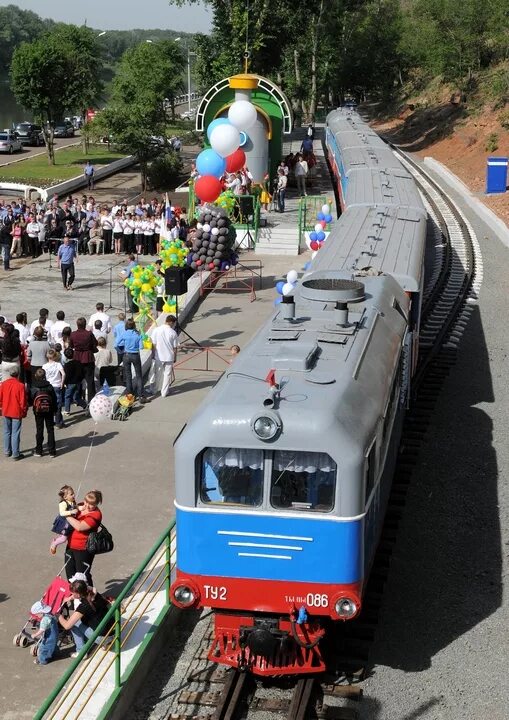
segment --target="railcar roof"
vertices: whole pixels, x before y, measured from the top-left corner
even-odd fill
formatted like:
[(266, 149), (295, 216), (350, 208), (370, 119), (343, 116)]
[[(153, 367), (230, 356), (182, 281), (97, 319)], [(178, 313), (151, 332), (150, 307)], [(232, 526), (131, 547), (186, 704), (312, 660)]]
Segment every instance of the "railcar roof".
[(404, 167), (398, 169), (382, 169), (364, 168), (351, 170), (348, 176), (348, 181), (346, 185), (345, 203), (348, 208), (358, 205), (381, 205), (405, 207), (410, 207), (426, 216), (426, 212), (418, 189), (412, 177)]
[(348, 271), (355, 275), (370, 274), (387, 274), (393, 276), (405, 291), (418, 292), (421, 287), (426, 236), (426, 216), (412, 208), (401, 208), (382, 205), (378, 206), (351, 206), (333, 225), (329, 237), (314, 259), (312, 265), (312, 270), (341, 270)]

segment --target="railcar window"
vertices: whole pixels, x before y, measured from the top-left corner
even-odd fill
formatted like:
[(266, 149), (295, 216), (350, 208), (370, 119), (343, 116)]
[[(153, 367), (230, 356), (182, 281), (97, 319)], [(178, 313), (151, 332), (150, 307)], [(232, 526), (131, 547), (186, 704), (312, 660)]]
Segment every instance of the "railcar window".
[(336, 464), (327, 454), (321, 453), (290, 451), (274, 451), (271, 482), (271, 503), (273, 507), (301, 511), (330, 512), (334, 506), (336, 479)]
[(258, 506), (262, 503), (263, 489), (263, 451), (233, 448), (209, 448), (203, 453), (200, 492), (201, 502), (213, 504), (228, 504)]

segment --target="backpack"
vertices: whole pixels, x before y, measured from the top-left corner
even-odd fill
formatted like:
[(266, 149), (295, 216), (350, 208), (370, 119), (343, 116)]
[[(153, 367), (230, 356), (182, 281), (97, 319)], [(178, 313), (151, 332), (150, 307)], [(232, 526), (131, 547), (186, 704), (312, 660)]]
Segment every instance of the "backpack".
[(33, 402), (33, 407), (34, 413), (38, 415), (42, 414), (46, 414), (52, 412), (52, 399), (49, 393), (41, 389), (35, 396)]

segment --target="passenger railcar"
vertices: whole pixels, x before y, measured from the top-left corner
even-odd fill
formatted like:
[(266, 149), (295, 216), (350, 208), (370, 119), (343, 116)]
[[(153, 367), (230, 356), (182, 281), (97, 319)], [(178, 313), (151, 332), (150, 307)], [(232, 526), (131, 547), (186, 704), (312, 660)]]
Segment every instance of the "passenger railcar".
[[(307, 273), (302, 279), (293, 298), (286, 298), (222, 377), (180, 435), (175, 444), (177, 547), (177, 571), (170, 595), (179, 607), (212, 607), (215, 611), (215, 629), (209, 659), (261, 675), (281, 675), (324, 671), (325, 665), (320, 645), (328, 623), (349, 620), (360, 614), (363, 594), (382, 527), (415, 358), (426, 233), (426, 213), (408, 177), (408, 206), (367, 202), (347, 206)], [(370, 199), (376, 191), (368, 180), (378, 176), (371, 171), (351, 174), (349, 193), (360, 199), (363, 188)], [(387, 172), (405, 176), (396, 159), (391, 158)], [(378, 153), (379, 139), (363, 124), (366, 136)], [(333, 136), (339, 153), (342, 132), (351, 133), (349, 123)], [(328, 130), (345, 119), (332, 112), (328, 119)]]

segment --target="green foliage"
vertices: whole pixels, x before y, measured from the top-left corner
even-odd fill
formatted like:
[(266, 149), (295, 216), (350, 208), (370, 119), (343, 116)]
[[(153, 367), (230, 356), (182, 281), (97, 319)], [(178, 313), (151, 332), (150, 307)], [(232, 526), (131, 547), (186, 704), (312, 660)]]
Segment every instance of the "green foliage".
[(16, 47), (23, 42), (29, 42), (34, 40), (53, 27), (53, 21), (49, 20), (43, 20), (34, 12), (22, 10), (14, 5), (9, 5), (5, 7), (0, 7), (0, 76), (4, 76), (9, 69), (13, 52)]
[(179, 184), (179, 180), (182, 173), (183, 166), (179, 154), (171, 150), (165, 152), (153, 160), (148, 167), (147, 174), (148, 185), (150, 189), (161, 191), (172, 190)]
[(66, 111), (82, 113), (87, 106), (93, 103), (102, 88), (98, 72), (100, 59), (97, 41), (92, 31), (88, 28), (69, 25), (56, 25), (54, 29), (32, 42), (24, 42), (16, 48), (12, 58), (11, 69), (11, 85), (17, 101), (32, 112), (42, 125), (50, 163), (54, 163), (53, 140), (53, 124), (63, 117)]
[(499, 139), (497, 133), (493, 132), (488, 136), (485, 147), (486, 151), (491, 153), (497, 151), (499, 144)]
[(498, 119), (499, 122), (501, 126), (504, 130), (509, 130), (509, 110), (506, 110), (499, 114)]
[(166, 111), (166, 100), (172, 101), (183, 89), (182, 75), (186, 61), (177, 43), (169, 41), (160, 42), (143, 43), (126, 51), (119, 64), (117, 73), (112, 84), (112, 98), (108, 106), (97, 118), (98, 127), (104, 129), (104, 134), (112, 137), (116, 147), (124, 151), (136, 155), (142, 169), (142, 182), (145, 187), (148, 162), (158, 155), (160, 148), (154, 138), (165, 137), (167, 120)]

